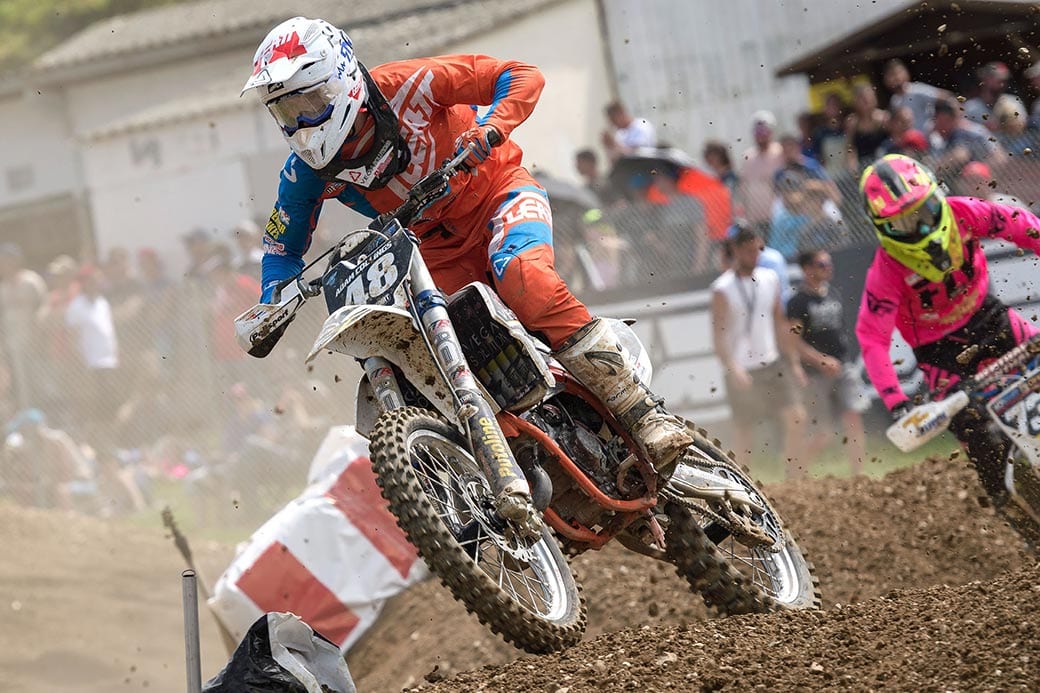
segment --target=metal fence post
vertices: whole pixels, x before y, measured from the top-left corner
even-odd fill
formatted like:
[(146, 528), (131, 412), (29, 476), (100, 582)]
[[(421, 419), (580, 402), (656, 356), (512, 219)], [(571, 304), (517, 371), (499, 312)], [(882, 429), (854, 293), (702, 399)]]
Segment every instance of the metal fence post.
[(189, 569), (182, 572), (182, 588), (186, 661), (187, 693), (201, 693), (202, 686), (201, 679), (201, 665), (197, 583), (197, 578), (194, 570)]

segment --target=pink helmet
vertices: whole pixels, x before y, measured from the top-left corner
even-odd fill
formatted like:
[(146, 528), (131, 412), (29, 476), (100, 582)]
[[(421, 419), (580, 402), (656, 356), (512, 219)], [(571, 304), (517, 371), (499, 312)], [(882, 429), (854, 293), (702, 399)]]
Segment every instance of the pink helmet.
[(918, 206), (938, 189), (938, 183), (929, 169), (912, 158), (903, 155), (891, 154), (881, 158), (863, 172), (860, 183), (868, 213), (875, 222), (894, 218), (910, 211)]
[(865, 169), (859, 182), (864, 201), (865, 209), (873, 224), (881, 245), (886, 252), (896, 260), (931, 281), (940, 281), (950, 271), (959, 267), (963, 259), (959, 235), (956, 231), (951, 210), (945, 196), (934, 175), (927, 167), (907, 156), (896, 154), (889, 154), (879, 159)]

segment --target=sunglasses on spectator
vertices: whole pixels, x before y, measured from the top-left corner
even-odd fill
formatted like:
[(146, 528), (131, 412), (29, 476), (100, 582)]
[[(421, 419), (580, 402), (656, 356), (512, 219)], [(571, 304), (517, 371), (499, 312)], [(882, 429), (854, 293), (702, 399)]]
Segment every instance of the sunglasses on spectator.
[(829, 260), (814, 260), (812, 264), (816, 267), (822, 269), (829, 269), (833, 267), (833, 262)]

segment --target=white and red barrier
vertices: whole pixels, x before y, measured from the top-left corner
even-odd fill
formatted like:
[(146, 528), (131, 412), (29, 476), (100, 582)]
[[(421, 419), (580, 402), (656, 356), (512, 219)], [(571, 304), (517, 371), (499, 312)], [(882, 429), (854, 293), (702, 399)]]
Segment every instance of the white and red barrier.
[(255, 532), (218, 581), (209, 605), (238, 641), (264, 612), (291, 612), (346, 652), (377, 619), (385, 600), (425, 578), (429, 572), (396, 523), (378, 489), (368, 455), (368, 441), (350, 426), (332, 427), (311, 464), (307, 489)]

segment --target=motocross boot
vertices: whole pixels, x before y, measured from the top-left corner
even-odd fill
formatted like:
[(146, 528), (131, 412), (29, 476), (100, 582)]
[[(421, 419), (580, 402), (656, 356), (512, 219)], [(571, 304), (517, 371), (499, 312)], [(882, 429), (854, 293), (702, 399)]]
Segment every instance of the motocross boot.
[(607, 322), (597, 317), (569, 337), (554, 355), (574, 377), (604, 403), (634, 440), (646, 460), (653, 464), (663, 477), (670, 476), (676, 457), (694, 441), (682, 421), (664, 410), (663, 399), (654, 395), (635, 373), (629, 354)]

